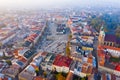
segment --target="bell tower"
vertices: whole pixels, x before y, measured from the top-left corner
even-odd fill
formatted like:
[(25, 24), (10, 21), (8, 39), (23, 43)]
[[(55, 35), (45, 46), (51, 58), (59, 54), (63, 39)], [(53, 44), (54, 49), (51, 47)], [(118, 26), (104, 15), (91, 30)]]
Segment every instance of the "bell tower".
[(101, 26), (98, 39), (99, 41), (99, 45), (103, 45), (104, 43), (104, 39), (105, 35), (104, 28), (105, 27)]

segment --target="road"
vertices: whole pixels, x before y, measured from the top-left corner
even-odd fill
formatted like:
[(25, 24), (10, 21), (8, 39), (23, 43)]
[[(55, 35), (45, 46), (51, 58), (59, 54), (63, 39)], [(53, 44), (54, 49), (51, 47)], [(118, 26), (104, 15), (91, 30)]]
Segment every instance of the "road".
[(98, 41), (96, 36), (94, 42), (93, 48), (94, 47), (92, 54), (95, 58), (96, 60), (96, 68), (98, 68), (98, 60), (97, 51)]

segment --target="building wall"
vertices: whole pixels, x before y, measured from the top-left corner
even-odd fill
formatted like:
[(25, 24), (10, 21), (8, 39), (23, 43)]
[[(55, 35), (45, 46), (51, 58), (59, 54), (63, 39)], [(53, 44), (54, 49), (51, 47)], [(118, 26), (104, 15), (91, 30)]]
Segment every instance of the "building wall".
[(102, 45), (110, 46), (114, 46), (115, 43), (113, 42), (104, 41), (104, 44)]
[(53, 65), (53, 69), (56, 69), (57, 72), (63, 72), (68, 73), (69, 71), (69, 67), (61, 66), (63, 67), (59, 66)]
[(82, 46), (83, 51), (84, 50), (88, 50), (93, 51), (93, 48), (87, 47)]

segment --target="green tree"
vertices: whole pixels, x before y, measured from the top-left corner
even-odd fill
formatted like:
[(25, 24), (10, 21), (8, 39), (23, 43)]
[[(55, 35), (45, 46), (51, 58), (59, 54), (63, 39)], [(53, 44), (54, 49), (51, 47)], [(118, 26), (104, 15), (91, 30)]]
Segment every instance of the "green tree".
[(85, 80), (85, 77), (84, 77), (80, 80)]
[(35, 72), (36, 72), (36, 76), (39, 76), (39, 69), (36, 69)]
[(120, 26), (119, 25), (115, 31), (116, 33), (116, 36), (120, 38)]
[(101, 18), (97, 17), (95, 18), (93, 18), (90, 23), (98, 32), (103, 24), (104, 26), (105, 24), (105, 23)]
[(68, 41), (66, 45), (66, 56), (70, 57), (70, 42)]
[(8, 65), (12, 65), (12, 62), (10, 60), (6, 60), (6, 62)]
[(60, 73), (59, 72), (56, 76), (57, 80), (65, 80), (66, 78)]
[(69, 37), (69, 42), (72, 38), (72, 34), (70, 34)]
[(43, 74), (46, 79), (47, 75), (47, 74), (44, 70)]

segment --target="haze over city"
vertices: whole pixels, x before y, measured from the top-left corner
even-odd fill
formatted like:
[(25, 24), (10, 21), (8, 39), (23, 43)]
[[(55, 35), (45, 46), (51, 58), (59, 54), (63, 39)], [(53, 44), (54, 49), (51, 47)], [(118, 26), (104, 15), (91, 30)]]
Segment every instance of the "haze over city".
[(120, 0), (0, 0), (0, 80), (120, 80), (120, 4)]
[(57, 8), (72, 7), (82, 7), (95, 6), (99, 7), (100, 6), (113, 6), (118, 7), (120, 3), (120, 1), (118, 0), (0, 0), (0, 8)]

